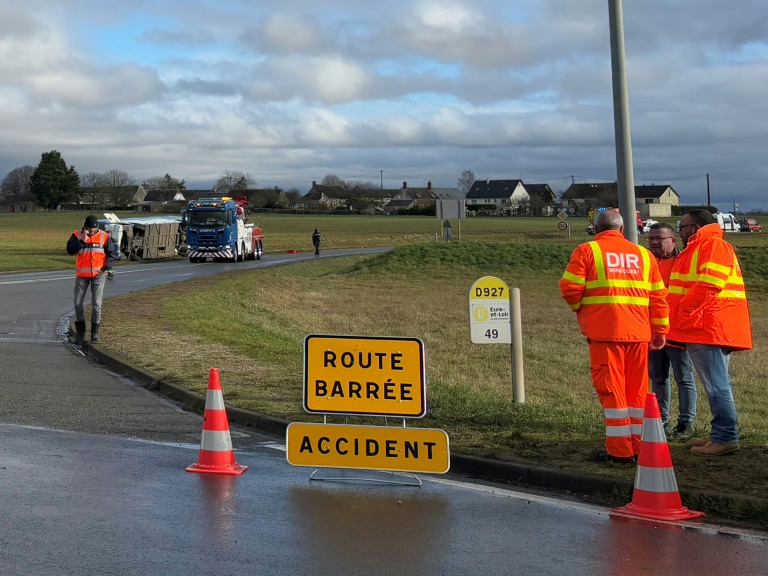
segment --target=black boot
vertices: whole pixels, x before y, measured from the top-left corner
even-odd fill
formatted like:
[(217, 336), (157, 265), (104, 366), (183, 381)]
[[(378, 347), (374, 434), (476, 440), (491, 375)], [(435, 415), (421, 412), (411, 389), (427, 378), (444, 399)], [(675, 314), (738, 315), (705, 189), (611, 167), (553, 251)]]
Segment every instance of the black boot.
[(75, 332), (69, 334), (68, 341), (73, 344), (80, 344), (84, 341), (86, 332), (86, 325), (85, 321), (75, 321)]
[(99, 333), (100, 324), (98, 323), (93, 323), (92, 321), (91, 326), (91, 341), (92, 343), (96, 343), (100, 342), (100, 338)]

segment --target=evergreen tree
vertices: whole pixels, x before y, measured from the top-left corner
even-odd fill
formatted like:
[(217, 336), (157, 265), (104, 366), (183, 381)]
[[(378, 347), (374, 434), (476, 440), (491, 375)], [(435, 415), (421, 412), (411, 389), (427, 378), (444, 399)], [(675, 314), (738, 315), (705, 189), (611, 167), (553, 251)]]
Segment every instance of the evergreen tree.
[(55, 150), (42, 154), (41, 159), (31, 178), (31, 190), (39, 204), (50, 209), (55, 209), (65, 201), (76, 202), (80, 197), (80, 182), (78, 173), (72, 165), (68, 169), (64, 160), (58, 151)]

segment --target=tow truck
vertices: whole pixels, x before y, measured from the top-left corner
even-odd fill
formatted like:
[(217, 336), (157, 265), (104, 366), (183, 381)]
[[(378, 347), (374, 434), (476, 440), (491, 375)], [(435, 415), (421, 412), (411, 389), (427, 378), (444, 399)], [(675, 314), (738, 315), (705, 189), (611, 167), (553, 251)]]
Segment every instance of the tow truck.
[(248, 200), (244, 197), (224, 197), (192, 200), (188, 203), (186, 210), (182, 211), (182, 229), (186, 235), (187, 254), (191, 263), (206, 262), (208, 258), (218, 261), (240, 262), (246, 259), (259, 260), (263, 253), (263, 237), (261, 228), (247, 221), (247, 210)]

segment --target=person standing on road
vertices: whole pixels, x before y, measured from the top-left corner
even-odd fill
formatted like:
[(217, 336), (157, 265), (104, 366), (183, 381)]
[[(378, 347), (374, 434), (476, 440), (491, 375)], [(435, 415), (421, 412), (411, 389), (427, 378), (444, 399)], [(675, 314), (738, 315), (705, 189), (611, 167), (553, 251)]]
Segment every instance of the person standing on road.
[[(665, 347), (660, 350), (649, 351), (648, 368), (652, 391), (657, 396), (663, 425), (669, 439), (685, 439), (692, 435), (697, 406), (697, 391), (692, 362), (684, 344), (667, 340)], [(663, 282), (668, 287), (673, 266), (680, 252), (676, 246), (677, 239), (673, 227), (665, 223), (655, 223), (650, 226), (647, 240), (650, 252), (656, 257)], [(679, 414), (676, 426), (672, 431), (668, 432), (669, 415), (671, 398), (670, 366), (677, 384), (679, 403)]]
[(634, 463), (640, 447), (646, 395), (648, 391), (647, 364), (649, 342), (652, 350), (662, 350), (669, 325), (669, 307), (666, 301), (667, 291), (663, 283), (656, 260), (648, 250), (624, 239), (624, 221), (618, 212), (606, 211), (596, 215), (594, 240), (580, 245), (575, 249), (559, 284), (562, 297), (574, 311), (580, 328), (589, 343), (590, 369), (593, 384), (603, 407), (606, 430), (605, 450), (597, 451), (589, 459), (596, 462)]
[(76, 279), (74, 293), (75, 315), (75, 333), (69, 340), (74, 343), (82, 343), (85, 338), (86, 330), (84, 300), (89, 287), (91, 291), (91, 342), (100, 342), (99, 332), (101, 317), (101, 308), (106, 276), (111, 273), (112, 264), (120, 258), (120, 253), (117, 245), (110, 237), (108, 233), (99, 229), (96, 216), (90, 214), (85, 220), (83, 226), (80, 230), (75, 230), (69, 239), (66, 248), (69, 255), (76, 255)]
[(315, 229), (312, 235), (312, 242), (315, 249), (315, 255), (319, 255), (319, 251), (321, 236), (318, 230), (319, 229)]
[(723, 455), (739, 450), (738, 418), (733, 395), (729, 367), (732, 351), (752, 349), (752, 338), (749, 309), (741, 269), (732, 246), (724, 240), (723, 230), (710, 212), (698, 208), (683, 215), (680, 224), (680, 233), (686, 247), (676, 259), (671, 274), (669, 288), (670, 320), (670, 339), (685, 343), (695, 369), (706, 391), (712, 416), (709, 440), (698, 438), (691, 439), (691, 452), (698, 455)]

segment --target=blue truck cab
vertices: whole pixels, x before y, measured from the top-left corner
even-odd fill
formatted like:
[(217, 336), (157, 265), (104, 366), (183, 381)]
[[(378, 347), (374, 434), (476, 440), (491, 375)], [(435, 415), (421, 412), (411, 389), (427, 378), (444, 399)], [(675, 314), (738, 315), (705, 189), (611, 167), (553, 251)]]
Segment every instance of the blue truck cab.
[(209, 198), (189, 201), (186, 211), (182, 211), (182, 227), (186, 233), (187, 253), (191, 263), (205, 262), (209, 257), (217, 261), (241, 261), (246, 258), (255, 259), (253, 225), (245, 223), (244, 208), (231, 198)]

